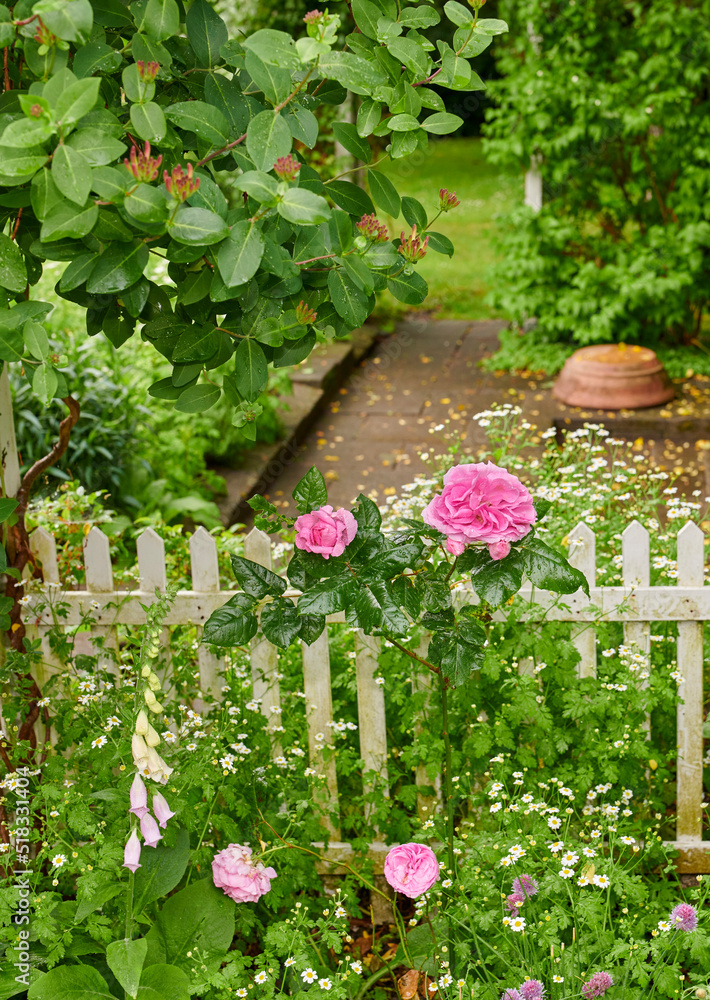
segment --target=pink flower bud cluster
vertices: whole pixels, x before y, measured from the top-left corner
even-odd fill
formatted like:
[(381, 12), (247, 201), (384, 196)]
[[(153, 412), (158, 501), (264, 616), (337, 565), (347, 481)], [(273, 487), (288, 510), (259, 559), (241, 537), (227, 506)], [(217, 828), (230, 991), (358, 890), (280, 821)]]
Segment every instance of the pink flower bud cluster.
[[(129, 812), (134, 814), (140, 820), (140, 830), (145, 846), (156, 848), (162, 837), (159, 827), (165, 830), (168, 820), (176, 814), (171, 811), (167, 801), (161, 793), (154, 793), (152, 802), (153, 814), (149, 810), (147, 803), (147, 789), (140, 775), (136, 773), (131, 787)], [(133, 829), (124, 849), (124, 861), (123, 866), (134, 872), (141, 866), (140, 862), (141, 844), (137, 831)]]
[(55, 43), (56, 37), (47, 27), (40, 18), (38, 18), (36, 31), (34, 36), (34, 40), (41, 45), (44, 45), (50, 47)]
[(292, 181), (296, 179), (301, 168), (301, 164), (291, 153), (286, 156), (278, 158), (274, 164), (273, 170), (281, 180)]
[(439, 206), (441, 211), (447, 212), (459, 206), (460, 205), (460, 201), (457, 197), (455, 192), (449, 192), (447, 188), (442, 188), (439, 192), (440, 203)]
[(417, 233), (417, 227), (413, 224), (411, 236), (406, 237), (402, 230), (400, 245), (398, 249), (400, 254), (408, 261), (412, 263), (416, 262), (421, 259), (426, 255), (429, 239), (426, 235), (423, 240)]
[(40, 118), (43, 113), (42, 107), (38, 104), (33, 104), (30, 109), (30, 116), (34, 118)]
[(153, 82), (158, 74), (161, 65), (155, 61), (149, 61), (137, 60), (136, 65), (140, 79), (145, 82)]
[(307, 12), (302, 21), (308, 25), (315, 24), (321, 21), (324, 16), (323, 12), (316, 10), (312, 10)]
[(296, 313), (299, 323), (304, 324), (311, 324), (315, 322), (317, 318), (317, 312), (301, 299), (296, 309)]
[(126, 167), (138, 181), (149, 182), (154, 180), (158, 177), (160, 164), (162, 163), (162, 155), (155, 157), (150, 156), (151, 149), (150, 142), (146, 141), (144, 150), (139, 152), (135, 144), (132, 148), (130, 154), (130, 159), (124, 159), (124, 164)]
[(369, 239), (378, 243), (389, 241), (389, 233), (386, 225), (378, 220), (374, 213), (363, 215), (356, 225), (357, 230)]
[(193, 193), (198, 190), (200, 183), (200, 179), (193, 176), (193, 168), (192, 164), (188, 164), (185, 170), (180, 166), (175, 166), (170, 174), (166, 169), (163, 173), (164, 182), (169, 195), (178, 202), (184, 202)]

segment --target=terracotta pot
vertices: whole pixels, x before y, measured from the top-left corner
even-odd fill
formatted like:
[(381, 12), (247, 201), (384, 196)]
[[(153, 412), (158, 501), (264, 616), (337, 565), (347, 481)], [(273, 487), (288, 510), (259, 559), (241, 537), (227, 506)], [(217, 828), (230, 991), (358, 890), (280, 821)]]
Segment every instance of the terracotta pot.
[(568, 405), (594, 409), (635, 409), (660, 405), (668, 402), (674, 397), (675, 391), (670, 378), (653, 351), (643, 347), (622, 344), (592, 345), (576, 351), (566, 362), (552, 390), (554, 396)]

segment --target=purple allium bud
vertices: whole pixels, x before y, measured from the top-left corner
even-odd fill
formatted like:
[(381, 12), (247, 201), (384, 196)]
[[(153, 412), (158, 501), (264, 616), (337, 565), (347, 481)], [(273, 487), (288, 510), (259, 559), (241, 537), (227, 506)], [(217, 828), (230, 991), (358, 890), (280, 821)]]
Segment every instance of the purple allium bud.
[(501, 996), (501, 1000), (522, 1000), (521, 995), (518, 990), (513, 988), (508, 989), (504, 990)]
[(133, 830), (124, 848), (124, 859), (123, 866), (129, 868), (131, 872), (135, 872), (140, 866), (140, 860), (141, 846), (140, 841), (135, 830)]
[(152, 802), (154, 814), (161, 828), (165, 829), (167, 825), (168, 820), (176, 814), (171, 810), (164, 796), (160, 793), (154, 793)]
[(608, 972), (597, 972), (592, 976), (588, 982), (582, 984), (581, 993), (588, 1000), (602, 995), (613, 986), (613, 978)]
[(149, 811), (147, 807), (147, 791), (143, 781), (139, 773), (136, 773), (130, 791), (130, 805), (129, 812), (135, 814), (140, 820)]
[(676, 928), (685, 932), (692, 932), (696, 930), (698, 925), (698, 918), (696, 909), (692, 905), (685, 903), (680, 903), (670, 913), (669, 920), (673, 928)]
[(528, 898), (530, 898), (537, 894), (539, 890), (538, 882), (529, 875), (524, 874), (513, 879), (512, 884), (512, 889), (515, 894)]
[(291, 154), (277, 159), (273, 168), (278, 177), (287, 181), (295, 181), (301, 168), (301, 163)]
[(140, 823), (141, 827), (141, 832), (146, 846), (152, 847), (156, 847), (162, 837), (155, 819), (150, 813), (146, 813), (141, 819)]
[(519, 987), (519, 991), (524, 1000), (542, 1000), (545, 990), (543, 983), (540, 981), (535, 979), (531, 979), (526, 981)]

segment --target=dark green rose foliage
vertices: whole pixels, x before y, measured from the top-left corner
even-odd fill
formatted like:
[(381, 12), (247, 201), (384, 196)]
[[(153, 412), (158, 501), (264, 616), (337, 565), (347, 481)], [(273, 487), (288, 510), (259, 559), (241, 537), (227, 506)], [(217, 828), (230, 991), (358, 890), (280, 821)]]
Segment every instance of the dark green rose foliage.
[[(68, 393), (58, 359), (51, 355), (42, 323), (52, 306), (27, 297), (47, 260), (69, 262), (55, 291), (85, 308), (88, 335), (104, 334), (117, 348), (140, 329), (140, 336), (174, 364), (172, 375), (152, 385), (150, 392), (188, 413), (209, 409), (224, 394), (235, 408), (235, 424), (249, 428), (257, 412), (256, 400), (267, 384), (268, 366), (289, 366), (307, 357), (319, 332), (340, 337), (362, 324), (373, 309), (375, 292), (387, 288), (403, 302), (416, 306), (428, 290), (407, 256), (373, 220), (357, 229), (356, 222), (382, 209), (426, 231), (431, 223), (419, 202), (401, 197), (384, 173), (370, 173), (369, 194), (344, 176), (324, 182), (303, 158), (319, 139), (318, 107), (343, 103), (349, 90), (361, 98), (357, 124), (337, 123), (336, 138), (369, 167), (372, 159), (368, 136), (388, 137), (388, 156), (401, 157), (427, 146), (428, 136), (455, 132), (462, 119), (446, 112), (441, 97), (428, 83), (463, 91), (484, 87), (469, 61), (507, 27), (451, 0), (445, 7), (449, 39), (433, 45), (419, 32), (441, 18), (428, 5), (401, 5), (392, 0), (353, 0), (357, 30), (338, 46), (339, 15), (308, 13), (300, 39), (268, 28), (231, 41), (224, 23), (207, 1), (139, 0), (129, 5), (117, 0), (21, 0), (11, 10), (0, 5), (0, 47), (5, 47), (7, 62), (0, 115), (0, 362), (20, 362), (45, 402)], [(432, 233), (431, 250), (451, 254), (452, 246)], [(149, 265), (157, 259), (167, 261), (168, 285)], [(211, 374), (232, 360), (226, 376)]]
[(511, 18), (511, 31), (503, 47), (496, 47), (503, 78), (494, 85), (499, 103), (489, 114), (487, 151), (496, 163), (528, 168), (537, 156), (544, 182), (542, 213), (518, 210), (503, 238), (503, 262), (496, 270), (495, 304), (519, 323), (531, 315), (540, 320), (535, 336), (554, 341), (594, 342), (687, 343), (697, 337), (710, 292), (710, 224), (706, 215), (710, 185), (710, 142), (709, 53), (710, 1), (688, 4), (670, 0), (603, 0), (593, 3), (541, 0), (500, 0), (498, 11)]

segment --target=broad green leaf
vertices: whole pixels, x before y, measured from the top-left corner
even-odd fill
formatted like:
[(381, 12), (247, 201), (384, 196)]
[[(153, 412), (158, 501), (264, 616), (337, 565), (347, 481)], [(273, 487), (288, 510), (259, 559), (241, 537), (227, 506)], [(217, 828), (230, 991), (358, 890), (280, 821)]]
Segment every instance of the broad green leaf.
[[(289, 107), (289, 112), (285, 119), (293, 138), (304, 143), (308, 148), (313, 149), (317, 142), (319, 130), (318, 120), (312, 112), (293, 101)], [(301, 183), (303, 186), (303, 169), (302, 167)]]
[(28, 1000), (115, 1000), (102, 976), (91, 966), (79, 964), (72, 965), (58, 965), (44, 974), (31, 985), (28, 992)]
[(35, 369), (32, 380), (32, 387), (34, 392), (47, 407), (56, 394), (59, 382), (55, 368), (48, 364), (41, 364)]
[[(456, 52), (461, 56), (467, 59), (475, 58), (483, 52), (492, 44), (494, 36), (489, 34), (472, 33), (469, 27), (460, 27), (455, 30), (453, 41), (453, 46)], [(481, 79), (475, 74), (476, 80)], [(483, 89), (482, 83), (479, 89)]]
[(436, 232), (428, 231), (427, 235), (429, 239), (429, 249), (442, 254), (452, 257), (455, 249), (453, 243), (444, 235)]
[(311, 330), (303, 337), (297, 341), (289, 341), (281, 346), (274, 349), (273, 360), (273, 368), (288, 367), (298, 364), (311, 354), (316, 341), (316, 336), (315, 332)]
[(102, 167), (92, 170), (92, 189), (105, 201), (121, 201), (129, 187), (135, 182), (132, 176), (125, 168)]
[(260, 624), (261, 630), (268, 641), (279, 648), (287, 649), (298, 636), (302, 625), (302, 620), (293, 602), (287, 598), (277, 598), (265, 605), (261, 613)]
[(284, 32), (266, 28), (259, 30), (248, 36), (243, 40), (243, 46), (256, 54), (265, 62), (289, 69), (301, 69), (301, 60), (296, 49), (294, 42), (290, 35)]
[(448, 46), (444, 51), (442, 57), (442, 71), (439, 79), (444, 84), (454, 90), (468, 90), (485, 89), (485, 86), (473, 72), (468, 61), (456, 53)]
[(407, 222), (411, 226), (417, 226), (421, 233), (426, 229), (428, 222), (427, 214), (422, 204), (416, 199), (406, 196), (402, 198), (401, 206), (402, 214)]
[(327, 486), (322, 473), (313, 465), (301, 479), (293, 490), (293, 497), (296, 507), (300, 514), (310, 513), (314, 510), (327, 504)]
[(221, 61), (220, 52), (221, 47), (227, 43), (229, 39), (228, 31), (224, 22), (207, 0), (195, 0), (190, 7), (185, 19), (187, 35), (200, 67), (210, 67)]
[(255, 86), (252, 90), (257, 89), (263, 92), (268, 101), (274, 104), (281, 103), (289, 96), (292, 84), (291, 73), (287, 70), (270, 63), (265, 63), (254, 51), (247, 51), (245, 61), (245, 67)]
[(21, 361), (24, 351), (24, 344), (22, 334), (19, 329), (6, 329), (0, 326), (0, 361), (11, 362)]
[(52, 0), (41, 0), (32, 7), (33, 12), (40, 15), (44, 24), (55, 35), (64, 41), (72, 42), (76, 41), (83, 42), (87, 41), (93, 25), (93, 9), (89, 0), (69, 0), (60, 4)]
[(423, 78), (427, 76), (431, 65), (430, 57), (424, 48), (410, 37), (398, 37), (388, 41), (387, 48), (391, 55), (400, 62), (418, 78)]
[(323, 633), (326, 622), (324, 615), (308, 614), (303, 614), (299, 616), (301, 624), (299, 633), (302, 640), (306, 645), (312, 645), (319, 637)]
[(4, 146), (0, 145), (0, 184), (11, 186), (22, 184), (31, 179), (35, 173), (43, 167), (47, 161), (48, 153), (40, 147), (20, 148)]
[(277, 205), (277, 212), (288, 221), (300, 225), (316, 225), (325, 222), (329, 219), (331, 211), (325, 199), (307, 190), (291, 186)]
[(141, 183), (124, 199), (124, 207), (127, 213), (138, 222), (151, 224), (166, 222), (168, 214), (168, 207), (166, 191), (163, 185), (159, 188), (146, 183)]
[(180, 15), (177, 3), (173, 0), (148, 0), (143, 11), (142, 20), (139, 28), (155, 41), (160, 42), (169, 38), (178, 33), (180, 22)]
[(51, 170), (52, 178), (60, 192), (76, 204), (82, 206), (86, 203), (91, 188), (92, 174), (91, 169), (83, 155), (65, 144), (61, 144), (55, 149)]
[(352, 182), (339, 180), (331, 182), (326, 189), (328, 194), (337, 205), (351, 215), (359, 218), (364, 214), (374, 213), (374, 207), (368, 193)]
[(448, 0), (444, 5), (444, 10), (448, 19), (458, 26), (465, 26), (469, 27), (473, 24), (474, 16), (470, 8), (468, 8), (455, 0)]
[(120, 0), (93, 0), (92, 4), (94, 13), (94, 19), (96, 23), (105, 27), (116, 28), (121, 28), (132, 27), (134, 23), (132, 18), (128, 10)]
[(384, 174), (372, 170), (367, 173), (371, 197), (375, 204), (396, 219), (400, 215), (401, 199), (396, 189), (388, 177)]
[(189, 1000), (191, 993), (191, 980), (186, 972), (174, 965), (164, 964), (155, 964), (144, 968), (137, 994), (137, 1000)]
[(182, 206), (178, 211), (169, 229), (170, 234), (176, 242), (189, 245), (210, 245), (220, 242), (229, 235), (229, 229), (226, 222), (217, 214), (207, 209)]
[(202, 101), (187, 101), (169, 105), (165, 109), (166, 117), (179, 127), (195, 133), (197, 137), (218, 147), (226, 145), (230, 139), (230, 127), (222, 112), (215, 107)]
[(148, 250), (144, 243), (137, 241), (130, 243), (125, 243), (109, 246), (97, 260), (95, 267), (87, 281), (87, 290), (92, 293), (100, 293), (111, 294), (120, 292), (134, 284), (141, 277), (148, 262)]
[(556, 551), (534, 536), (530, 541), (524, 541), (519, 550), (524, 562), (525, 573), (532, 583), (539, 587), (556, 593), (569, 594), (581, 589), (589, 596), (589, 586), (585, 576), (581, 571), (571, 566), (563, 554)]
[[(59, 94), (54, 107), (54, 117), (57, 124), (62, 125), (73, 124), (77, 122), (92, 109), (97, 102), (99, 92), (100, 78), (93, 77), (87, 79), (83, 79), (71, 84)], [(51, 95), (51, 80), (47, 86)]]
[(40, 236), (42, 241), (49, 242), (67, 238), (81, 238), (87, 235), (95, 226), (99, 213), (97, 206), (92, 202), (82, 207), (66, 202), (55, 207), (47, 214), (41, 227)]
[(440, 15), (438, 11), (424, 5), (420, 5), (416, 7), (409, 7), (402, 9), (400, 16), (400, 23), (408, 28), (423, 28), (430, 27), (440, 22)]
[(413, 569), (421, 553), (421, 546), (414, 543), (405, 543), (384, 551), (368, 562), (365, 568), (367, 574), (373, 574), (381, 578), (389, 579), (401, 573), (407, 568)]
[(379, 21), (383, 15), (382, 9), (375, 3), (370, 0), (352, 0), (352, 11), (353, 17), (357, 26), (363, 34), (372, 39), (377, 39), (378, 35), (377, 27)]
[(6, 234), (0, 232), (0, 287), (16, 293), (23, 292), (27, 284), (27, 273), (24, 259), (18, 245)]
[(155, 96), (156, 86), (155, 82), (151, 81), (144, 81), (141, 76), (136, 62), (124, 68), (122, 74), (122, 82), (125, 95), (128, 101), (138, 103), (151, 100)]
[(464, 641), (460, 638), (454, 638), (450, 643), (440, 659), (440, 665), (443, 675), (455, 686), (460, 686), (468, 680), (472, 671), (481, 667), (484, 659), (484, 651), (485, 632), (481, 627), (480, 632), (480, 642), (476, 644)]
[(130, 110), (130, 119), (134, 130), (141, 139), (151, 142), (159, 143), (164, 139), (167, 127), (165, 116), (161, 107), (152, 101), (139, 104), (132, 104)]
[(498, 35), (508, 31), (508, 26), (505, 21), (498, 19), (493, 19), (479, 18), (476, 23), (475, 30), (481, 33), (491, 35)]
[[(367, 97), (371, 97), (372, 93), (388, 83), (386, 79), (375, 64), (354, 54), (343, 52), (332, 51), (328, 54), (321, 56), (319, 60), (319, 71), (328, 77), (335, 80), (345, 88), (357, 94)], [(322, 100), (322, 90), (319, 94)]]
[(355, 125), (347, 122), (335, 122), (333, 128), (335, 139), (351, 154), (365, 163), (370, 163), (372, 159), (372, 152), (369, 144), (366, 139), (360, 135)]
[[(218, 351), (220, 340), (219, 333), (209, 325), (203, 328), (193, 326), (181, 334), (172, 353), (172, 360), (174, 364), (209, 360)], [(209, 276), (209, 269), (204, 269), (204, 273)]]
[(356, 128), (359, 136), (364, 137), (371, 135), (376, 126), (380, 123), (383, 105), (379, 102), (368, 99), (362, 102), (357, 113)]
[(361, 493), (357, 498), (358, 507), (354, 515), (358, 523), (359, 529), (372, 529), (379, 531), (382, 521), (382, 517), (378, 507), (372, 500)]
[(229, 233), (229, 238), (222, 243), (217, 254), (217, 263), (220, 274), (227, 288), (233, 288), (244, 284), (252, 278), (258, 269), (264, 252), (264, 238), (259, 228), (248, 220), (243, 220), (232, 227)]
[(89, 127), (74, 132), (66, 141), (66, 145), (78, 151), (91, 166), (104, 166), (113, 162), (125, 152), (126, 148), (125, 144), (116, 139), (104, 130), (99, 128)]
[(14, 498), (0, 497), (0, 524), (6, 522), (19, 504), (19, 501)]
[(421, 123), (421, 127), (426, 131), (433, 134), (442, 135), (451, 133), (457, 130), (463, 123), (463, 119), (456, 115), (448, 113), (435, 113), (425, 118)]
[[(524, 559), (518, 549), (512, 549), (508, 556), (500, 560), (492, 560), (487, 550), (478, 550), (470, 549), (458, 560), (463, 572), (470, 571), (472, 584), (477, 595), (483, 600), (495, 607), (501, 606), (509, 598), (520, 590), (525, 564)], [(469, 557), (462, 563), (464, 556)]]
[(235, 353), (234, 364), (234, 378), (240, 394), (248, 401), (253, 402), (266, 388), (268, 381), (268, 371), (266, 358), (263, 349), (257, 342), (250, 338), (245, 338), (240, 343)]
[(419, 305), (424, 301), (428, 293), (428, 287), (426, 281), (416, 271), (410, 274), (402, 273), (387, 278), (387, 286), (389, 290), (398, 300), (410, 305)]
[(361, 257), (354, 255), (338, 258), (341, 265), (355, 284), (368, 295), (374, 291), (374, 285), (375, 277), (373, 273)]
[(167, 67), (171, 65), (172, 57), (168, 48), (161, 43), (140, 32), (136, 32), (133, 36), (132, 43), (132, 57), (137, 61), (151, 62), (152, 61), (157, 62), (163, 67)]
[(382, 629), (394, 635), (406, 635), (410, 627), (409, 621), (400, 608), (396, 604), (389, 585), (386, 581), (376, 581), (368, 584), (368, 588), (373, 595), (382, 612)]
[(258, 621), (253, 611), (253, 600), (239, 592), (220, 608), (213, 612), (205, 624), (202, 635), (202, 641), (223, 647), (246, 646), (258, 630)]
[(217, 403), (221, 395), (221, 391), (218, 386), (209, 384), (200, 384), (186, 387), (176, 401), (175, 409), (181, 412), (190, 413), (197, 413), (206, 411)]
[(267, 203), (274, 202), (278, 196), (279, 185), (275, 177), (262, 171), (247, 171), (236, 179), (235, 186), (240, 190), (245, 191), (248, 195), (261, 203)]
[(417, 118), (410, 114), (403, 113), (397, 114), (386, 120), (386, 124), (389, 129), (394, 132), (409, 132), (417, 130), (420, 126)]
[(257, 169), (264, 171), (270, 171), (278, 158), (288, 155), (291, 150), (292, 142), (292, 136), (287, 124), (283, 117), (270, 111), (264, 111), (256, 116), (248, 125), (246, 142), (247, 150)]
[[(350, 249), (354, 241), (353, 224), (352, 219), (348, 213), (340, 210), (333, 210), (328, 225), (328, 231), (333, 250), (342, 253)], [(324, 243), (323, 248), (315, 247), (309, 250), (307, 257), (317, 257), (326, 252)], [(299, 257), (303, 256), (299, 252)]]
[(301, 595), (298, 600), (298, 610), (300, 615), (309, 614), (328, 615), (345, 609), (357, 587), (353, 581), (353, 577), (348, 572), (325, 580), (310, 587), (307, 592)]
[(127, 938), (111, 942), (106, 948), (106, 962), (121, 986), (129, 996), (136, 997), (143, 967), (148, 949), (148, 942), (144, 939), (133, 940)]
[(20, 148), (40, 146), (51, 138), (56, 129), (44, 120), (35, 120), (23, 118), (13, 122), (5, 128), (0, 139), (0, 143), (6, 146)]
[(369, 313), (369, 304), (367, 295), (363, 292), (341, 268), (334, 268), (328, 274), (328, 286), (334, 306), (338, 314), (353, 328), (361, 327)]
[(254, 599), (261, 600), (268, 596), (276, 598), (282, 595), (286, 589), (286, 581), (281, 577), (265, 567), (251, 560), (232, 554), (231, 559), (232, 568), (236, 578), (246, 595)]
[(204, 96), (207, 103), (217, 108), (223, 115), (228, 122), (231, 128), (232, 137), (237, 137), (243, 134), (253, 114), (248, 98), (244, 97), (235, 79), (231, 80), (221, 74), (209, 74), (205, 82)]
[(42, 325), (34, 321), (28, 321), (23, 328), (23, 336), (25, 345), (35, 359), (39, 361), (44, 361), (48, 357), (50, 350), (49, 342), (46, 331)]
[(72, 64), (74, 74), (81, 79), (90, 77), (97, 73), (112, 73), (120, 68), (122, 61), (121, 53), (104, 42), (95, 41), (81, 47), (76, 51)]

